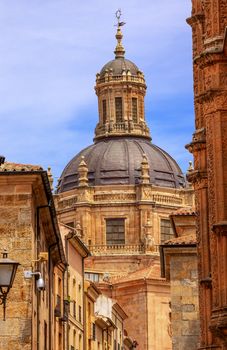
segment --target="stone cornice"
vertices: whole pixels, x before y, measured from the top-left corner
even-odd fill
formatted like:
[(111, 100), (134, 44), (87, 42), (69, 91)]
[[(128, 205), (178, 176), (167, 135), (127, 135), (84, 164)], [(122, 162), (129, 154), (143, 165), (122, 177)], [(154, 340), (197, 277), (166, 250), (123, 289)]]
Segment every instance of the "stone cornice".
[(207, 187), (207, 172), (205, 171), (195, 170), (191, 170), (193, 171), (188, 172), (186, 176), (188, 181), (194, 184), (198, 184), (199, 183), (203, 187)]
[(195, 24), (200, 23), (204, 21), (205, 17), (204, 13), (200, 12), (202, 13), (197, 13), (186, 19), (186, 22), (191, 26), (193, 26)]
[(106, 206), (108, 203), (108, 206), (131, 205), (148, 205), (173, 208), (180, 207), (185, 204), (184, 201), (184, 189), (176, 190), (172, 193), (171, 189), (166, 188), (161, 191), (151, 185), (145, 185), (138, 185), (130, 187), (130, 188), (110, 190), (110, 189), (105, 190), (105, 186), (104, 185), (101, 192), (92, 187), (87, 187), (82, 190), (76, 188), (75, 192), (70, 191), (70, 197), (63, 194), (55, 197), (58, 212), (65, 212), (71, 210), (76, 207), (83, 206)]

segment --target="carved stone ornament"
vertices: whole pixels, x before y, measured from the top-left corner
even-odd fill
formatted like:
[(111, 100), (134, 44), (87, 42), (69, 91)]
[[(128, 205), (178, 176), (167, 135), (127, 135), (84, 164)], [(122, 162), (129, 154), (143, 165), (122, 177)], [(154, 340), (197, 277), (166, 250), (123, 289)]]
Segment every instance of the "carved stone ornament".
[[(220, 316), (213, 318), (212, 319), (209, 327), (212, 333), (223, 340), (223, 345), (226, 346), (227, 344), (227, 315), (226, 315), (223, 317)], [(227, 347), (222, 348), (225, 349), (227, 348)]]
[(206, 287), (204, 288), (211, 289), (212, 287), (212, 279), (209, 275), (208, 277), (200, 279), (200, 285), (202, 285)]
[(82, 156), (81, 159), (81, 161), (78, 168), (79, 178), (79, 187), (84, 187), (88, 186), (88, 170), (87, 165), (84, 159), (84, 156)]
[(213, 224), (212, 229), (215, 234), (222, 236), (227, 236), (227, 221), (223, 221)]
[(207, 173), (204, 171), (194, 170), (192, 170), (186, 174), (187, 180), (192, 183), (198, 185), (200, 185), (200, 187), (207, 187)]
[(152, 200), (152, 190), (151, 186), (146, 186), (146, 185), (142, 187), (141, 190), (141, 199), (144, 200)]

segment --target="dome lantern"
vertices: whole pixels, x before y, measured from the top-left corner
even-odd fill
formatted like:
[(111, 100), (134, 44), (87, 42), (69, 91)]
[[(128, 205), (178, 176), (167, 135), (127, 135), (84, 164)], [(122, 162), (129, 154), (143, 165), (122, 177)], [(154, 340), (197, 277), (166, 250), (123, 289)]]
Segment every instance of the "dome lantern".
[(125, 22), (120, 21), (121, 13), (118, 9), (116, 16), (118, 20), (116, 37), (117, 43), (114, 53), (115, 53), (115, 59), (107, 63), (96, 76), (96, 83), (95, 90), (98, 97), (99, 121), (95, 130), (95, 141), (108, 137), (131, 136), (142, 137), (151, 140), (149, 129), (145, 121), (144, 104), (144, 99), (146, 91), (146, 87), (144, 75), (134, 63), (124, 57), (125, 51), (122, 42), (123, 35), (121, 29)]

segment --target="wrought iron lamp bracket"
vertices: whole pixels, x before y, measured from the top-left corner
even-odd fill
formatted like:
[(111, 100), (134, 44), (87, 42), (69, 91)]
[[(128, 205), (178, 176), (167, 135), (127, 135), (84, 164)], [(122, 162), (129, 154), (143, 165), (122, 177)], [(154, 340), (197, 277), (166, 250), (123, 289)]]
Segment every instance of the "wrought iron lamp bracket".
[(5, 322), (6, 318), (6, 303), (7, 295), (9, 291), (7, 287), (7, 291), (4, 291), (2, 287), (0, 287), (0, 305), (3, 305), (3, 319)]

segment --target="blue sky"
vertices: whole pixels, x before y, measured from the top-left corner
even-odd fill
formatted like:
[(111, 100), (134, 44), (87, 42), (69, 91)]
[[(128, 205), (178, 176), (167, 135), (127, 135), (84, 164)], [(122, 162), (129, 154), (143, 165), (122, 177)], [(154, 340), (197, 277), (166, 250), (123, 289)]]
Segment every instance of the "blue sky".
[(8, 161), (24, 163), (40, 164), (45, 168), (50, 165), (55, 178), (59, 177), (66, 164), (79, 150), (92, 143), (94, 129), (98, 119), (97, 100), (94, 90), (95, 76), (105, 63), (114, 58), (113, 51), (115, 47), (115, 12), (120, 7), (126, 24), (123, 29), (124, 35), (123, 43), (126, 50), (126, 58), (133, 60), (144, 73), (148, 88), (145, 102), (146, 118), (149, 125), (154, 143), (166, 150), (176, 159), (185, 172), (192, 157), (183, 146), (190, 141), (194, 126), (192, 82), (191, 30), (184, 20), (191, 14), (191, 0), (83, 0), (0, 0), (0, 120), (1, 124), (0, 151)]

